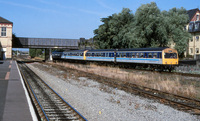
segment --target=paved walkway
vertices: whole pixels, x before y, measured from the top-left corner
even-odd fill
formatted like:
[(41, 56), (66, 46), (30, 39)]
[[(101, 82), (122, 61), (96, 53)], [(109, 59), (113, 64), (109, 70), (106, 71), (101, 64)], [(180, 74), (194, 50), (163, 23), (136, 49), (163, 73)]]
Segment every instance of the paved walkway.
[(32, 107), (30, 108), (22, 83), (18, 70), (17, 66), (15, 61), (10, 60), (6, 60), (4, 61), (0, 61), (0, 121), (29, 121), (33, 120), (31, 114), (30, 109), (32, 109)]

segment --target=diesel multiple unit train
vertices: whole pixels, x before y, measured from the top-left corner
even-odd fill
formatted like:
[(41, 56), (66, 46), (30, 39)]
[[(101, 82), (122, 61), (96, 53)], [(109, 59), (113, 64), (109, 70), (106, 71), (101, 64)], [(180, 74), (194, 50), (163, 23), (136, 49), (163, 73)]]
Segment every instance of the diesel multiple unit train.
[(54, 52), (53, 51), (52, 56), (54, 60), (59, 59), (83, 61), (107, 62), (111, 62), (117, 64), (124, 64), (129, 65), (134, 67), (135, 66), (149, 67), (153, 69), (167, 69), (170, 71), (176, 66), (178, 65), (178, 54), (176, 50), (171, 48), (165, 47), (162, 47), (158, 48), (145, 48), (125, 49), (111, 49), (91, 50), (73, 50), (61, 52)]

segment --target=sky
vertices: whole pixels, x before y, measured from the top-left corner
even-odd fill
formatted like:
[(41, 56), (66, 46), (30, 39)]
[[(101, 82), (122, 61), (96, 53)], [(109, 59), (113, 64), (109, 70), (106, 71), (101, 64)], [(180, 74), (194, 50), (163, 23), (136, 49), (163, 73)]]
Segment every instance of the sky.
[(143, 4), (151, 3), (152, 2), (156, 2), (157, 6), (161, 11), (165, 10), (167, 11), (173, 7), (179, 8), (183, 7), (188, 10), (200, 7), (200, 0), (0, 0), (0, 9), (1, 13), (0, 16), (12, 22), (13, 22), (13, 33), (18, 37), (23, 37), (46, 38), (56, 38), (75, 39), (84, 38), (88, 39), (93, 37), (94, 35), (93, 31), (99, 27), (102, 24), (101, 19), (109, 16), (115, 13), (121, 12), (123, 8), (129, 8), (134, 14), (137, 9)]

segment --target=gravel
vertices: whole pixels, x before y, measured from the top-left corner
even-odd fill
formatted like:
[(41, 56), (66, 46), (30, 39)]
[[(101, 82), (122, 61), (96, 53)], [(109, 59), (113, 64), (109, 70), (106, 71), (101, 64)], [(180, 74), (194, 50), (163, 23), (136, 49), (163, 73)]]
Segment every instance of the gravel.
[[(69, 103), (77, 110), (87, 119), (90, 121), (139, 121), (137, 120), (144, 121), (161, 121), (159, 120), (166, 121), (199, 121), (200, 118), (191, 114), (179, 111), (170, 107), (145, 98), (140, 97), (115, 88), (110, 87), (106, 85), (99, 83), (94, 80), (89, 79), (85, 77), (78, 77), (74, 78), (72, 73), (69, 79), (69, 75), (65, 78), (58, 76), (60, 73), (66, 73), (68, 72), (61, 71), (50, 66), (44, 65), (38, 63), (28, 64), (28, 66), (37, 74), (51, 87)], [(44, 68), (47, 68), (54, 71), (49, 72), (45, 71)], [(54, 75), (57, 73), (58, 75)]]

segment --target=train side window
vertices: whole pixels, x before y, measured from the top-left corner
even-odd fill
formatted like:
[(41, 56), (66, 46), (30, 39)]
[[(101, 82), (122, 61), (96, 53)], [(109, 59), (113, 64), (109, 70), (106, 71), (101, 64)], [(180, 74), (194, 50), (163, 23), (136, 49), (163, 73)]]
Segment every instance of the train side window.
[(139, 53), (136, 53), (136, 58), (139, 58)]
[(159, 53), (154, 53), (153, 56), (153, 58), (157, 58), (157, 54)]
[(129, 57), (129, 53), (125, 53), (126, 57)]
[(118, 53), (121, 55), (118, 56), (122, 57), (122, 53)]
[(112, 53), (109, 53), (109, 57), (112, 57)]
[(140, 53), (140, 58), (143, 58), (144, 54), (145, 53)]
[(131, 58), (132, 57), (132, 53), (128, 53), (128, 57)]
[(132, 58), (135, 58), (135, 53), (132, 53)]
[(119, 57), (119, 53), (116, 53), (116, 57)]
[(111, 53), (111, 57), (114, 57), (114, 53)]
[(152, 53), (148, 53), (148, 58), (152, 58)]
[(122, 52), (120, 56), (123, 57), (123, 53)]
[(123, 57), (125, 58), (126, 57), (126, 53), (123, 53)]

